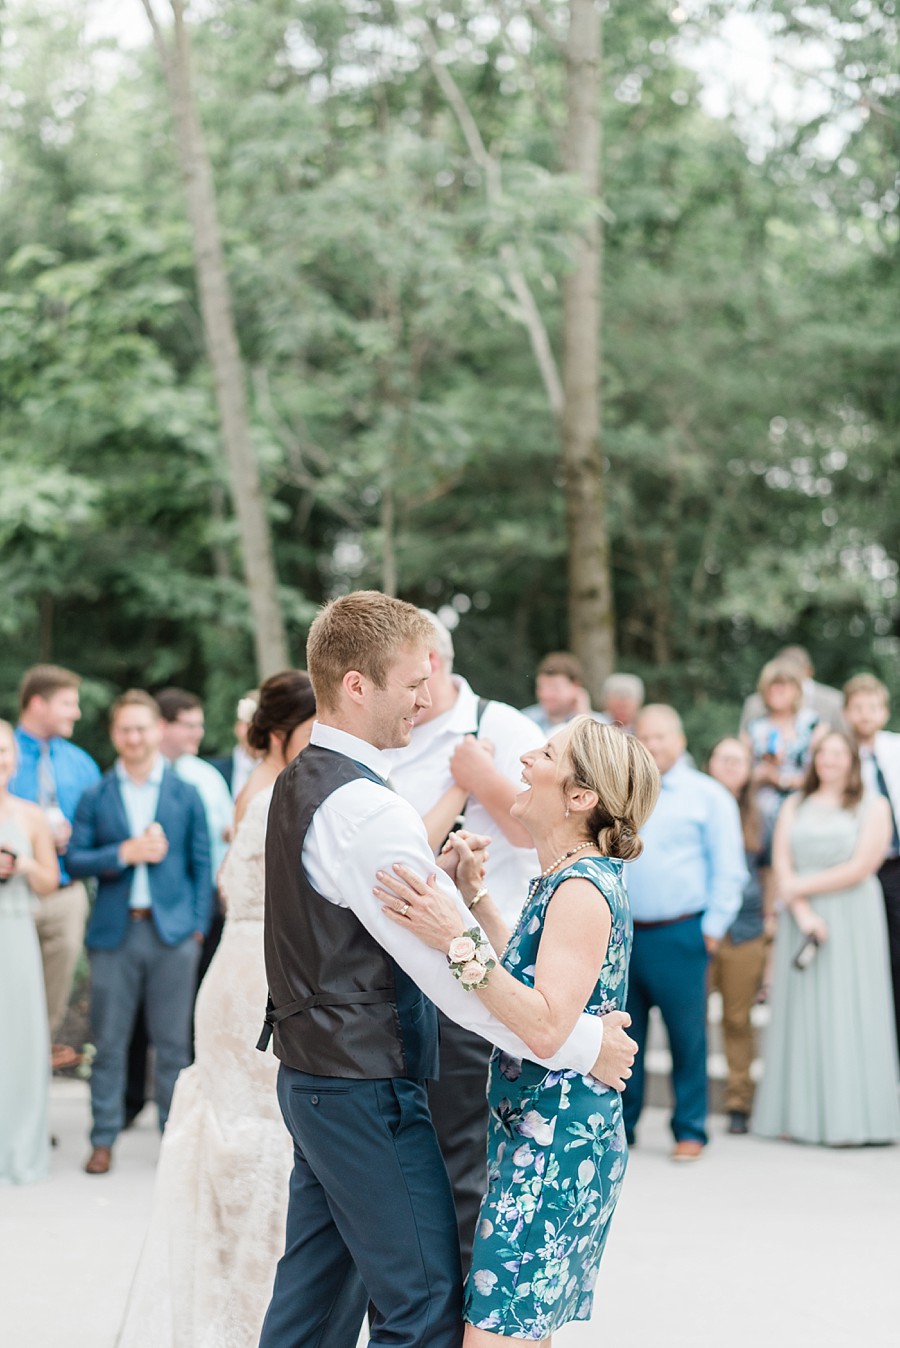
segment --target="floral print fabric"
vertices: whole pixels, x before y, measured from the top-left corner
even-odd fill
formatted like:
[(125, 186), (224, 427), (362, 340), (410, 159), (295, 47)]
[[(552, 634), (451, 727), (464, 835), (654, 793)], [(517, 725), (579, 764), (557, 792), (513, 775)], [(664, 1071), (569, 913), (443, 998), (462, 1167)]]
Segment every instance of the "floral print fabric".
[[(620, 1094), (574, 1071), (555, 1072), (529, 1061), (516, 1059), (494, 1049), (489, 1079), (488, 1187), (481, 1210), (466, 1293), (465, 1319), (476, 1327), (514, 1338), (541, 1341), (567, 1321), (589, 1318), (596, 1275), (624, 1175), (627, 1156)], [(598, 1015), (625, 1007), (632, 926), (621, 861), (609, 858), (582, 858), (533, 886), (501, 963), (522, 983), (533, 987), (537, 954), (547, 906), (559, 883), (576, 875), (594, 883), (611, 909), (612, 928), (608, 950), (587, 1011)]]

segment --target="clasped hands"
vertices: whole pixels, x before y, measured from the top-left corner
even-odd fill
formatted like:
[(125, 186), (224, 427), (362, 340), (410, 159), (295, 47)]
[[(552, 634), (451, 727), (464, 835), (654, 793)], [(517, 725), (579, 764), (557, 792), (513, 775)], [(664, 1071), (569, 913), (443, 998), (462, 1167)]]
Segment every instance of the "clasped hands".
[(124, 841), (120, 847), (120, 857), (125, 866), (135, 866), (141, 864), (158, 864), (166, 857), (168, 850), (168, 841), (162, 827), (157, 823), (152, 823), (143, 833)]

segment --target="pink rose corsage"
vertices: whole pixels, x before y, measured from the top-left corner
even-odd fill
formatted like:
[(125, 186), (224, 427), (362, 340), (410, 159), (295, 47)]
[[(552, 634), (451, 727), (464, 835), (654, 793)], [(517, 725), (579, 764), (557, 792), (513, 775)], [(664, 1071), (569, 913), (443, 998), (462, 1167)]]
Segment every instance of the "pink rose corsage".
[(474, 991), (486, 986), (491, 972), (496, 966), (497, 962), (491, 947), (485, 940), (483, 933), (476, 927), (465, 932), (451, 942), (448, 951), (448, 961), (451, 974), (458, 980), (466, 991)]

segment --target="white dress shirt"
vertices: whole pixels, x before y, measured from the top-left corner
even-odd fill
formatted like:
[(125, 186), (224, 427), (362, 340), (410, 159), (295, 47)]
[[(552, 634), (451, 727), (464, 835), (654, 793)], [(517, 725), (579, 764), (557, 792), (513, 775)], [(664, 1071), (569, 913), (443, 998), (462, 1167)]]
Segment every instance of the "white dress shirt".
[[(373, 892), (377, 869), (390, 873), (394, 863), (401, 863), (426, 878), (437, 869), (438, 886), (454, 900), (466, 929), (477, 925), (449, 878), (436, 865), (421, 817), (399, 794), (364, 777), (337, 788), (315, 813), (303, 846), (302, 863), (310, 883), (326, 898), (337, 905), (351, 909), (367, 931), (448, 1017), (517, 1058), (527, 1058), (555, 1070), (572, 1069), (588, 1075), (600, 1051), (603, 1029), (601, 1018), (583, 1013), (566, 1043), (552, 1058), (542, 1059), (486, 1008), (477, 994), (465, 991), (450, 972), (446, 954), (429, 947), (384, 914)], [(317, 721), (312, 728), (311, 743), (354, 759), (386, 781), (390, 771), (389, 757), (367, 742)]]
[[(450, 770), (450, 757), (466, 735), (475, 734), (478, 716), (478, 698), (465, 679), (453, 677), (459, 693), (453, 706), (440, 716), (414, 727), (408, 747), (384, 752), (390, 767), (391, 785), (424, 817), (455, 783)], [(484, 882), (508, 926), (514, 927), (525, 900), (529, 883), (541, 870), (535, 850), (513, 845), (484, 806), (473, 794), (467, 805), (464, 818), (466, 828), (476, 833), (489, 835), (492, 839)], [(500, 702), (490, 701), (484, 710), (479, 735), (493, 744), (496, 769), (521, 791), (521, 754), (539, 747), (541, 737), (534, 724), (520, 712)]]

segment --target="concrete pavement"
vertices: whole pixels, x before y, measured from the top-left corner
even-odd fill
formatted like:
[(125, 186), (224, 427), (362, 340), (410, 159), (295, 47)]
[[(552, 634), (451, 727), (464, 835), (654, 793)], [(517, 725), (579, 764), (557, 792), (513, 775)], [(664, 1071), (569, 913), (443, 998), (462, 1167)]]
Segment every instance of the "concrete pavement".
[[(557, 1348), (896, 1348), (900, 1338), (900, 1147), (832, 1151), (723, 1136), (721, 1119), (713, 1119), (713, 1144), (698, 1164), (671, 1164), (665, 1112), (646, 1110), (601, 1270), (592, 1322), (567, 1327), (553, 1338)], [(48, 1184), (0, 1190), (0, 1340), (1, 1348), (112, 1348), (149, 1212), (158, 1142), (150, 1108), (116, 1148), (116, 1166), (108, 1177), (86, 1177), (80, 1168), (87, 1154), (88, 1100), (84, 1083), (55, 1079), (51, 1095), (51, 1126), (60, 1141)]]

